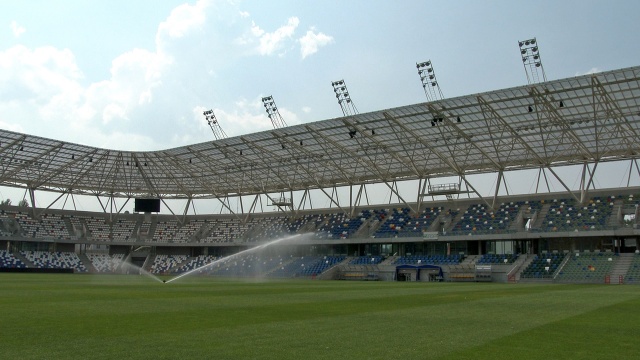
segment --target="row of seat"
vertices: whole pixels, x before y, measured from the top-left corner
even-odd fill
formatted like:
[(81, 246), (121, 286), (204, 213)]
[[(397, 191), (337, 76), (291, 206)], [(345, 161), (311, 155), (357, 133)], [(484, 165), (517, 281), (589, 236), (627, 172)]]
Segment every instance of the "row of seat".
[[(446, 210), (442, 207), (431, 207), (423, 209), (420, 213), (413, 214), (409, 208), (401, 208), (364, 210), (354, 216), (348, 216), (342, 213), (308, 214), (293, 218), (278, 216), (251, 218), (247, 223), (237, 218), (205, 219), (194, 219), (181, 226), (174, 220), (163, 220), (156, 223), (154, 231), (150, 231), (151, 223), (143, 221), (135, 234), (136, 220), (120, 218), (111, 223), (104, 217), (71, 214), (64, 217), (56, 213), (45, 213), (35, 220), (25, 213), (4, 211), (0, 218), (14, 219), (20, 227), (22, 236), (47, 239), (74, 239), (85, 236), (97, 241), (129, 242), (138, 240), (141, 234), (147, 234), (148, 242), (167, 243), (179, 243), (193, 241), (197, 238), (202, 243), (252, 242), (275, 238), (298, 232), (309, 224), (318, 237), (331, 239), (350, 238), (360, 230), (364, 224), (370, 224), (374, 232), (365, 234), (378, 238), (403, 237), (418, 237), (433, 228), (433, 223), (436, 219), (453, 221), (446, 235), (503, 233), (511, 231), (511, 226), (520, 212), (531, 213), (538, 212), (548, 203), (548, 210), (539, 231), (569, 231), (600, 230), (606, 228), (615, 202), (621, 201), (628, 205), (640, 205), (640, 197), (614, 195), (605, 197), (594, 197), (586, 204), (577, 204), (574, 198), (545, 200), (516, 201), (501, 203), (495, 211), (482, 203), (471, 204), (465, 209), (452, 209)], [(455, 217), (460, 211), (464, 211), (459, 218)], [(67, 224), (66, 217), (71, 225), (71, 230)]]
[(558, 273), (556, 277), (557, 280), (573, 282), (587, 281), (604, 279), (606, 275), (610, 275), (614, 262), (618, 258), (612, 254), (600, 253), (599, 254), (585, 255), (579, 256), (581, 254), (577, 253), (569, 256), (570, 258)]
[(12, 269), (19, 268), (26, 268), (26, 264), (19, 259), (14, 256), (11, 252), (4, 250), (0, 250), (0, 268), (8, 268)]
[(564, 259), (566, 255), (559, 253), (551, 253), (549, 254), (536, 255), (533, 260), (521, 273), (521, 278), (544, 279), (552, 279)]
[(552, 203), (544, 220), (542, 228), (543, 231), (573, 231), (598, 230), (605, 229), (609, 218), (611, 214), (615, 199), (607, 198), (594, 197), (585, 205), (576, 204), (575, 199), (565, 199), (557, 200)]
[(153, 262), (151, 266), (151, 272), (155, 274), (159, 274), (168, 273), (169, 271), (188, 259), (188, 255), (168, 255), (163, 254), (159, 255), (156, 255)]
[(86, 272), (88, 271), (85, 265), (74, 252), (58, 252), (36, 251), (22, 251), (19, 253), (32, 263), (33, 263), (36, 268), (49, 269), (47, 268), (71, 269), (75, 272)]
[(457, 255), (414, 255), (400, 256), (395, 260), (394, 264), (401, 265), (411, 264), (412, 265), (456, 265), (460, 263), (464, 259), (463, 255), (455, 254)]
[(100, 273), (112, 273), (116, 271), (122, 263), (125, 254), (119, 253), (110, 255), (101, 253), (88, 253), (87, 256), (95, 270)]
[(484, 254), (475, 262), (478, 264), (510, 264), (516, 261), (519, 255), (520, 254)]

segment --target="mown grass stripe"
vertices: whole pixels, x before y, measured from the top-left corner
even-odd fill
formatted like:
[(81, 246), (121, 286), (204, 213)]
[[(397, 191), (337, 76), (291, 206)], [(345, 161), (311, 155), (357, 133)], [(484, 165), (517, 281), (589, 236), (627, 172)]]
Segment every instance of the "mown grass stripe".
[[(251, 282), (195, 278), (173, 284), (152, 282), (136, 276), (95, 276), (2, 274), (0, 278), (0, 305), (4, 310), (0, 320), (0, 358), (43, 359), (114, 359), (212, 358), (233, 359), (324, 359), (328, 358), (377, 359), (471, 358), (494, 359), (508, 353), (524, 359), (537, 358), (537, 352), (522, 351), (551, 341), (557, 354), (567, 355), (586, 337), (595, 332), (610, 332), (623, 313), (639, 305), (640, 293), (635, 286), (558, 285), (532, 284), (484, 284), (303, 281)], [(569, 326), (577, 320), (591, 319), (593, 314), (602, 315), (599, 321), (588, 326)], [(628, 324), (622, 322), (621, 331), (629, 331)], [(563, 329), (552, 335), (548, 329)], [(545, 351), (547, 357), (554, 351)]]

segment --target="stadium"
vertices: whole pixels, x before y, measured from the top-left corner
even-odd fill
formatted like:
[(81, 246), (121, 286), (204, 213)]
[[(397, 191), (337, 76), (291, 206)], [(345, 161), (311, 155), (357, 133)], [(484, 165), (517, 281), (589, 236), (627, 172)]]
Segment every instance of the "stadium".
[[(315, 340), (302, 337), (280, 349), (289, 359), (309, 353), (374, 358), (389, 351), (413, 358), (421, 357), (425, 348), (397, 345), (422, 340), (411, 324), (414, 309), (429, 301), (443, 317), (431, 318), (431, 328), (447, 333), (450, 347), (467, 342), (488, 351), (505, 350), (495, 358), (514, 358), (519, 348), (488, 340), (522, 331), (513, 341), (531, 347), (551, 329), (564, 337), (576, 327), (623, 318), (638, 304), (635, 285), (640, 284), (639, 216), (640, 192), (640, 66), (548, 81), (533, 62), (528, 69), (529, 85), (452, 98), (441, 98), (433, 81), (424, 82), (426, 102), (360, 114), (351, 104), (344, 80), (333, 83), (344, 117), (285, 127), (271, 97), (262, 99), (275, 129), (158, 151), (121, 151), (81, 145), (0, 129), (1, 186), (24, 190), (26, 200), (17, 205), (0, 204), (0, 270), (9, 290), (23, 289), (37, 305), (31, 330), (49, 308), (72, 318), (75, 311), (87, 317), (96, 316), (101, 327), (61, 325), (65, 341), (83, 338), (83, 346), (102, 348), (98, 340), (106, 335), (110, 349), (103, 357), (125, 356), (141, 358), (177, 353), (158, 343), (173, 345), (185, 334), (208, 344), (204, 348), (225, 358), (280, 358), (279, 353), (254, 353), (267, 346), (247, 344), (260, 332), (270, 347), (297, 332), (310, 332)], [(621, 336), (598, 327), (599, 336), (579, 333), (587, 351), (574, 353), (576, 346), (552, 347), (539, 353), (540, 358), (553, 356), (583, 358), (612, 350), (595, 340)], [(73, 345), (47, 341), (47, 348), (29, 350), (24, 339), (10, 354), (31, 358), (60, 357)], [(215, 327), (222, 329), (215, 341), (207, 337), (208, 328), (197, 321), (209, 307), (194, 293), (218, 298)], [(481, 323), (468, 323), (474, 316), (464, 311), (467, 297), (486, 305)], [(94, 197), (103, 211), (79, 211), (73, 205), (77, 197)], [(431, 354), (459, 359), (475, 355), (465, 344), (457, 353), (435, 346)], [(337, 323), (321, 323), (322, 316), (339, 316), (356, 335), (339, 334)], [(533, 181), (535, 190), (511, 194), (507, 178), (516, 182)], [(596, 172), (608, 172), (622, 186), (596, 186)], [(125, 314), (141, 315), (146, 312), (126, 308), (133, 303), (153, 315), (144, 321), (129, 319)], [(76, 299), (68, 304), (54, 286), (68, 287)], [(94, 297), (110, 297), (100, 310), (85, 305)], [(204, 351), (179, 346), (181, 356), (201, 357)], [(193, 203), (207, 203), (211, 212), (196, 215)], [(589, 311), (617, 305), (604, 319)], [(468, 336), (469, 328), (492, 330), (492, 335)], [(183, 324), (165, 314), (182, 307)], [(457, 313), (468, 322), (464, 327), (451, 329)], [(525, 320), (516, 320), (522, 305), (532, 308)], [(54, 200), (44, 204), (37, 200), (40, 193), (54, 194)], [(292, 321), (284, 331), (277, 320), (285, 314)], [(367, 342), (366, 350), (356, 349), (350, 337)], [(633, 328), (632, 319), (618, 325), (623, 334)], [(418, 63), (418, 70), (430, 73), (430, 63)], [(73, 358), (96, 354), (76, 349)], [(510, 328), (499, 321), (501, 314), (510, 317)], [(38, 296), (51, 280), (46, 300)], [(389, 328), (398, 342), (386, 343)], [(609, 291), (600, 284), (623, 285)], [(559, 284), (582, 284), (571, 288), (552, 286)], [(614, 345), (627, 350), (631, 341)], [(44, 339), (54, 326), (37, 335)], [(169, 333), (157, 331), (165, 326), (175, 330)], [(110, 321), (109, 312), (122, 314)], [(258, 315), (244, 314), (255, 307)], [(19, 323), (19, 311), (10, 316)], [(254, 303), (259, 298), (269, 305)]]
[[(293, 238), (255, 255), (248, 251), (239, 266), (207, 269), (206, 273), (247, 277), (437, 281), (536, 281), (610, 283), (637, 283), (640, 278), (640, 258), (637, 245), (640, 187), (595, 188), (594, 176), (599, 167), (622, 164), (628, 185), (639, 178), (640, 68), (634, 67), (449, 99), (438, 100), (362, 114), (345, 112), (344, 117), (154, 152), (132, 152), (101, 149), (5, 131), (0, 132), (3, 166), (2, 185), (23, 188), (29, 196), (28, 207), (2, 206), (2, 269), (8, 271), (120, 272), (130, 263), (154, 274), (180, 275), (225, 257), (283, 237)], [(103, 213), (53, 209), (56, 202), (71, 203), (76, 196), (102, 197)], [(525, 172), (537, 177), (535, 193), (508, 195), (506, 177)], [(217, 202), (219, 214), (189, 214), (190, 205), (197, 201)], [(574, 190), (559, 173), (566, 168), (579, 173), (580, 183)], [(58, 192), (55, 202), (38, 207), (36, 201), (38, 192)], [(374, 204), (369, 200), (383, 187), (390, 194), (386, 203)], [(477, 189), (492, 180), (493, 194), (485, 195)], [(322, 196), (330, 207), (317, 209), (312, 202)], [(129, 201), (135, 202), (135, 212), (121, 211)], [(560, 184), (563, 191), (551, 192), (550, 180)], [(183, 209), (171, 204), (182, 199)], [(171, 213), (159, 214), (161, 205)]]

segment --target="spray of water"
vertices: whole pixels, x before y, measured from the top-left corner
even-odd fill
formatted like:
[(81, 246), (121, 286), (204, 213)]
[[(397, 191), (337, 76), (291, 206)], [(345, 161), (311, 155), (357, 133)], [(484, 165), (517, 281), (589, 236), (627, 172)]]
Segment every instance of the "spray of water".
[(271, 245), (283, 242), (298, 240), (309, 236), (313, 236), (312, 232), (307, 234), (299, 234), (281, 238), (277, 239), (271, 241), (252, 248), (247, 249), (239, 252), (214, 261), (189, 271), (181, 274), (175, 277), (168, 280), (163, 281), (159, 279), (157, 280), (167, 283), (169, 283), (179, 279), (201, 271), (205, 269), (248, 253), (255, 252), (265, 248)]
[(123, 262), (121, 266), (122, 270), (123, 270), (130, 274), (131, 273), (137, 273), (145, 276), (156, 281), (163, 283), (163, 282), (165, 282), (155, 275), (136, 265), (129, 263)]

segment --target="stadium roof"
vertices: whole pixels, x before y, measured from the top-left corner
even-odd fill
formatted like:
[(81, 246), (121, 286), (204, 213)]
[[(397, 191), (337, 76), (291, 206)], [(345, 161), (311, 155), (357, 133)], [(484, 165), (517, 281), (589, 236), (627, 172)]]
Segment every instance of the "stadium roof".
[(208, 198), (250, 194), (273, 193), (347, 185), (452, 176), (634, 158), (640, 155), (640, 66), (606, 72), (418, 104), (310, 123), (159, 151), (139, 152), (103, 149), (0, 130), (0, 185), (61, 192), (122, 197), (155, 196), (166, 198)]

